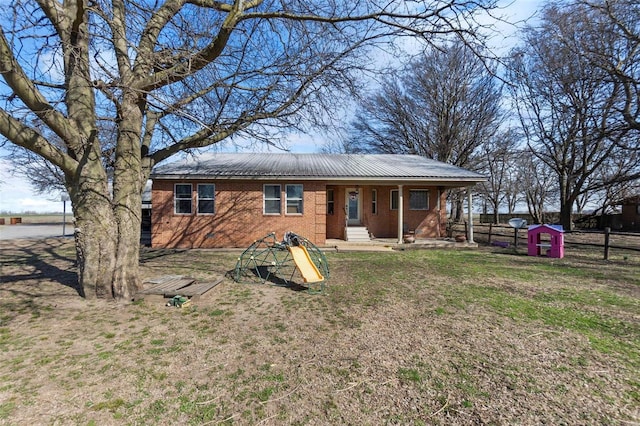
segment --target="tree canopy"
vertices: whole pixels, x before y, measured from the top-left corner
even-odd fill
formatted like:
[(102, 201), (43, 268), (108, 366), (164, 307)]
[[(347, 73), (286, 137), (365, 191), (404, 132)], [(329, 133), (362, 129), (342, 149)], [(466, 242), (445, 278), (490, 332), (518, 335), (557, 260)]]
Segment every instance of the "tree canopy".
[(137, 272), (141, 192), (153, 166), (177, 154), (197, 150), (237, 136), (273, 144), (276, 132), (323, 122), (339, 98), (356, 89), (356, 76), (369, 65), (370, 49), (401, 36), (417, 37), (429, 42), (449, 33), (475, 38), (475, 12), (493, 7), (493, 0), (392, 2), (369, 0), (338, 2), (327, 0), (174, 0), (158, 1), (18, 0), (10, 5), (0, 21), (0, 71), (2, 75), (0, 119), (0, 132), (8, 141), (40, 157), (61, 171), (73, 207), (81, 294), (85, 296), (130, 299), (140, 286)]
[(600, 57), (610, 57), (620, 48), (628, 54), (635, 54), (622, 48), (621, 41), (613, 32), (605, 31), (612, 26), (592, 9), (581, 4), (549, 5), (543, 10), (540, 26), (525, 29), (522, 46), (513, 50), (509, 78), (513, 83), (513, 93), (530, 153), (535, 156), (554, 173), (558, 190), (562, 225), (569, 229), (572, 225), (571, 214), (575, 205), (583, 201), (582, 196), (595, 193), (622, 182), (628, 182), (640, 177), (638, 157), (638, 135), (628, 121), (629, 101), (624, 84), (612, 76), (611, 71), (594, 60), (594, 52), (599, 52)]

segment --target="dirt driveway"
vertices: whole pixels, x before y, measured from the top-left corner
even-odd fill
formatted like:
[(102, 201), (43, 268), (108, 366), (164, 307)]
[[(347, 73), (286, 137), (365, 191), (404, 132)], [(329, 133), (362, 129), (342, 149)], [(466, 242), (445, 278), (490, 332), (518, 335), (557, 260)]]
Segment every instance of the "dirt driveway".
[[(63, 236), (63, 228), (62, 224), (17, 224), (13, 225), (0, 225), (0, 240), (29, 239), (44, 239)], [(64, 233), (66, 237), (73, 237), (73, 227), (71, 224), (67, 224), (64, 228)]]

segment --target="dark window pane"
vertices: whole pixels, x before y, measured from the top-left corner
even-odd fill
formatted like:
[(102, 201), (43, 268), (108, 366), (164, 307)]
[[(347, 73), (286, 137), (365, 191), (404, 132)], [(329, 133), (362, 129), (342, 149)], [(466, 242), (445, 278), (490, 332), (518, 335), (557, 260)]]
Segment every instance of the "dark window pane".
[(212, 200), (199, 200), (198, 203), (198, 213), (213, 214), (214, 212), (214, 201)]
[(424, 190), (411, 190), (409, 194), (409, 208), (412, 210), (428, 210), (428, 191)]
[(279, 214), (280, 212), (280, 200), (265, 200), (265, 213), (270, 214)]
[(265, 185), (264, 188), (264, 197), (267, 199), (276, 199), (274, 198), (280, 199), (280, 186), (278, 185)]
[(190, 214), (191, 212), (191, 200), (189, 199), (180, 199), (176, 200), (176, 213), (181, 214)]
[(178, 198), (191, 198), (192, 193), (191, 195), (192, 190), (190, 184), (177, 184), (175, 187), (175, 197)]
[(214, 185), (212, 184), (202, 184), (198, 185), (198, 197), (204, 199), (213, 199), (214, 197)]

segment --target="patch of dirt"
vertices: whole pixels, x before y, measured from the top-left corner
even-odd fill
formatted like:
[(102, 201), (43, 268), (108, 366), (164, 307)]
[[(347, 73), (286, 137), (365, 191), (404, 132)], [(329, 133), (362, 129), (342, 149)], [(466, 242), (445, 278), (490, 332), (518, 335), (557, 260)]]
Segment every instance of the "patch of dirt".
[[(423, 269), (390, 276), (388, 285), (372, 289), (356, 287), (361, 274), (371, 273), (375, 267), (345, 254), (331, 256), (331, 281), (326, 295), (313, 295), (277, 286), (237, 284), (227, 278), (191, 308), (170, 308), (159, 302), (126, 305), (81, 299), (76, 288), (73, 246), (68, 240), (54, 239), (43, 241), (1, 241), (2, 278), (0, 285), (0, 424), (256, 424), (267, 425), (292, 424), (324, 425), (329, 424), (626, 424), (640, 421), (640, 376), (636, 368), (593, 348), (593, 341), (578, 332), (499, 314), (484, 303), (454, 298), (461, 281)], [(233, 268), (238, 253), (207, 251), (147, 251), (142, 254), (141, 275), (146, 278), (167, 274), (187, 274), (203, 280), (221, 276)], [(514, 279), (495, 279), (486, 284), (522, 298), (534, 297), (546, 290)], [(615, 282), (622, 294), (637, 295), (638, 285)], [(638, 328), (640, 313), (626, 310), (624, 319)], [(408, 253), (383, 253), (404, 262)], [(634, 342), (629, 341), (629, 351), (638, 351)], [(572, 282), (557, 284), (569, 290)]]

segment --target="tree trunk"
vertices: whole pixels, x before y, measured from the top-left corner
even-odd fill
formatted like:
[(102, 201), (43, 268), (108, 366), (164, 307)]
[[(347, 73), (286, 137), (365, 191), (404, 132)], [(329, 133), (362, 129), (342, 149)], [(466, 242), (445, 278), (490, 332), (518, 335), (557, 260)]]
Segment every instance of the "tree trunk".
[(111, 195), (106, 183), (106, 179), (96, 184), (94, 179), (85, 179), (79, 186), (81, 189), (72, 193), (75, 222), (75, 238), (78, 267), (78, 277), (81, 295), (88, 299), (108, 299), (113, 298), (120, 301), (130, 301), (141, 288), (138, 272), (141, 216), (141, 196), (133, 197), (127, 208), (112, 209)]
[(568, 231), (572, 231), (572, 206), (573, 202), (569, 202), (563, 201), (560, 207), (560, 222), (564, 229)]
[(458, 198), (456, 199), (455, 206), (455, 212), (456, 222), (460, 223), (463, 222), (464, 212), (464, 201), (461, 197), (462, 193), (461, 191), (459, 194), (458, 192)]
[(113, 284), (113, 295), (117, 300), (128, 301), (132, 300), (135, 295), (142, 287), (139, 275), (139, 256), (141, 224), (141, 209), (142, 205), (140, 192), (132, 191), (125, 208), (121, 206), (116, 209), (118, 228), (118, 240), (116, 260), (116, 269)]
[(451, 220), (455, 223), (459, 223), (463, 222), (464, 214), (464, 205), (463, 192), (459, 190), (452, 190), (450, 193), (450, 216)]
[(572, 185), (568, 177), (566, 172), (563, 171), (560, 175), (559, 185), (560, 191), (560, 223), (566, 231), (572, 230), (572, 210), (575, 199), (572, 195), (571, 191)]
[(78, 278), (82, 296), (88, 299), (113, 297), (112, 285), (116, 268), (117, 228), (111, 207), (109, 194), (105, 181), (103, 185), (92, 185), (92, 189), (85, 186), (75, 193), (71, 193), (75, 222), (75, 228), (74, 232), (78, 267)]

